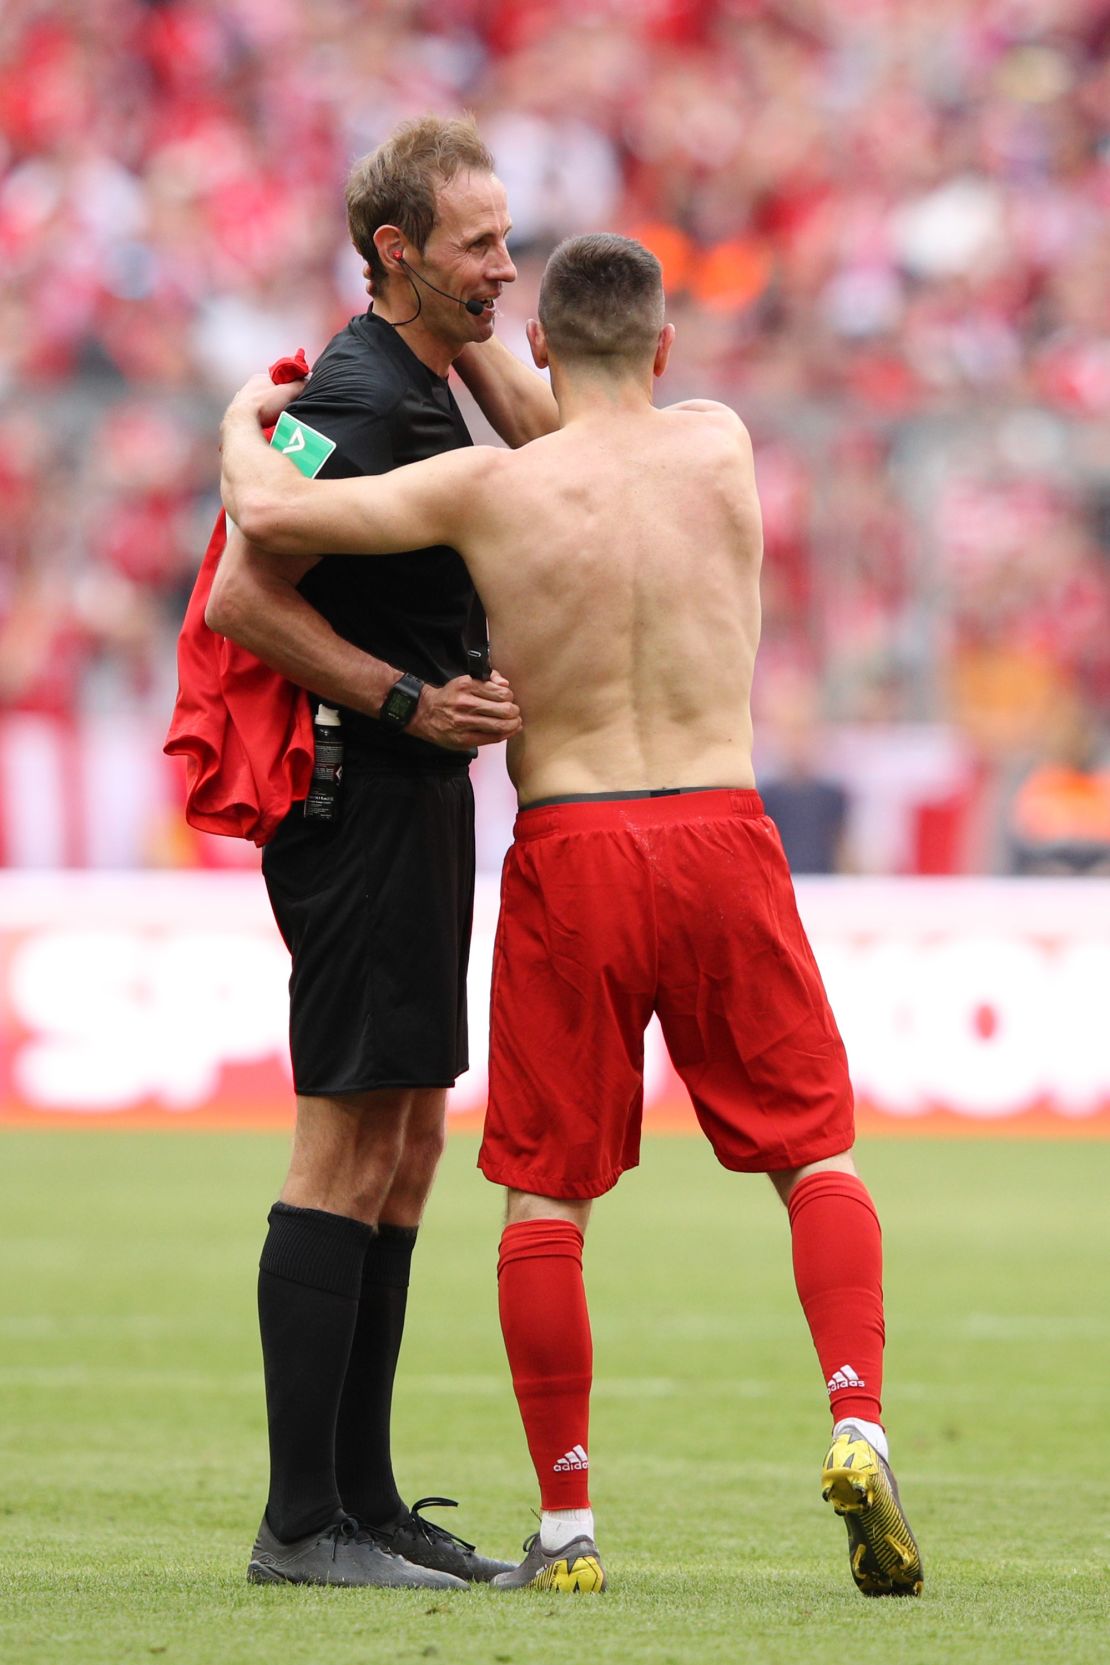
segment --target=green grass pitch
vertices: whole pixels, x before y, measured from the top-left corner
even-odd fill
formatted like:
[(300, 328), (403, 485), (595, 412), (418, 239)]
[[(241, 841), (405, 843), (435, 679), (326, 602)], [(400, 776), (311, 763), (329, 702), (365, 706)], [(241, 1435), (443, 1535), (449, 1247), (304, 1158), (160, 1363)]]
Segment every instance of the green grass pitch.
[[(726, 1175), (695, 1139), (648, 1140), (642, 1167), (596, 1208), (586, 1259), (595, 1335), (594, 1502), (612, 1590), (601, 1598), (249, 1588), (243, 1575), (265, 1488), (264, 1421), (252, 1291), (265, 1214), (284, 1170), (285, 1140), (266, 1137), (102, 1133), (6, 1134), (0, 1141), (0, 1442), (0, 1657), (14, 1665), (245, 1665), (272, 1660), (413, 1665), (748, 1661), (769, 1665), (848, 1659), (855, 1665), (1085, 1663), (1110, 1659), (1110, 1538), (1106, 1503), (1110, 1310), (1106, 1286), (1110, 1146), (1091, 1142), (869, 1142), (859, 1155), (885, 1221), (888, 1340), (886, 1413), (905, 1502), (923, 1549), (928, 1583), (921, 1601), (865, 1601), (850, 1584), (843, 1526), (819, 1500), (817, 1477), (828, 1431), (822, 1383), (792, 1288), (786, 1218), (765, 1180)], [(508, 1558), (533, 1524), (534, 1485), (502, 1355), (493, 1290), (500, 1198), (473, 1169), (474, 1141), (458, 1135), (451, 1142), (418, 1251), (396, 1415), (396, 1468), (408, 1497), (445, 1491), (465, 1504), (444, 1522)]]

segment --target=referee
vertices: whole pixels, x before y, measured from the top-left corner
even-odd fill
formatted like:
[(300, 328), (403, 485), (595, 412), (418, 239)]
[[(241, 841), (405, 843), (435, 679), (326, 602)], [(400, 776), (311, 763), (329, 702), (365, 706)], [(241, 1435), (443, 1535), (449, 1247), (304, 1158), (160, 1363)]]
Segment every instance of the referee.
[[(215, 582), (205, 619), (339, 713), (325, 733), (343, 745), (338, 801), (318, 817), (296, 804), (263, 853), (263, 871), (277, 923), (292, 957), (289, 1020), (297, 1115), (289, 1173), (271, 1212), (260, 1263), (259, 1306), (270, 1450), (270, 1494), (247, 1571), (250, 1581), (436, 1587), (491, 1578), (506, 1568), (405, 1505), (394, 1481), (390, 1443), (391, 1402), (415, 1238), (443, 1146), (446, 1090), (468, 1066), (465, 987), (474, 885), (473, 801), (468, 772), (476, 746), (504, 741), (520, 729), (519, 710), (503, 677), (471, 678), (467, 651), (485, 649), (485, 619), (461, 557), (444, 545), (374, 561), (325, 554), (310, 560), (259, 555), (233, 533)], [(331, 340), (274, 438), (306, 472), (324, 478), (380, 474), (472, 443), (445, 378), (456, 361), (485, 413), (511, 445), (553, 429), (557, 412), (546, 384), (492, 338), (499, 291), (514, 278), (505, 193), (472, 119), (407, 122), (352, 170), (347, 191), (348, 228), (369, 268), (375, 303)]]

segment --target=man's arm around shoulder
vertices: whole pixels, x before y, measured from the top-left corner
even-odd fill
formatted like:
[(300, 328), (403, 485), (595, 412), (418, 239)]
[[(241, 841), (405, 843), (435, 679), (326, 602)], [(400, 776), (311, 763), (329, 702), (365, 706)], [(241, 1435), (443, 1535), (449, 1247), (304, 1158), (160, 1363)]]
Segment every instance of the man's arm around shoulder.
[(274, 390), (263, 377), (252, 378), (234, 398), (224, 417), (221, 491), (226, 509), (249, 543), (283, 554), (303, 557), (325, 549), (332, 553), (385, 554), (417, 550), (441, 544), (462, 548), (503, 452), (491, 447), (467, 447), (375, 476), (322, 481), (307, 479), (286, 459), (276, 454), (263, 438), (260, 427), (274, 407)]
[[(216, 574), (205, 617), (209, 627), (241, 644), (285, 676), (334, 703), (375, 716), (402, 670), (372, 656), (342, 638), (295, 588), (323, 548), (340, 553), (343, 543), (318, 531), (313, 517), (320, 497), (338, 493), (340, 514), (349, 488), (375, 486), (430, 465), (420, 464), (374, 480), (309, 481), (266, 443), (259, 425), (273, 420), (282, 406), (272, 385), (261, 376), (248, 385), (251, 397), (233, 402), (224, 422), (224, 490), (230, 518), (228, 543)], [(407, 732), (450, 751), (506, 741), (520, 730), (520, 715), (507, 682), (496, 673), (485, 683), (461, 675), (441, 687), (425, 686)], [(285, 554), (262, 547), (271, 528)], [(310, 529), (294, 525), (297, 503), (304, 507)], [(446, 539), (430, 538), (402, 546), (419, 547)], [(483, 471), (479, 460), (468, 471), (474, 479)], [(467, 451), (434, 460), (445, 463)], [(236, 511), (247, 527), (236, 525)]]

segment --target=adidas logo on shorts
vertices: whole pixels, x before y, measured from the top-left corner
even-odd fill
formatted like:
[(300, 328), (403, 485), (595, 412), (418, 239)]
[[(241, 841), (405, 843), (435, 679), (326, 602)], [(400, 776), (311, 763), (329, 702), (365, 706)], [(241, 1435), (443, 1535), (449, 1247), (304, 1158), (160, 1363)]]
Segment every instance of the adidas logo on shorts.
[(553, 1464), (553, 1472), (566, 1472), (587, 1470), (589, 1466), (589, 1461), (587, 1453), (579, 1443)]
[(853, 1366), (847, 1364), (835, 1372), (827, 1381), (827, 1389), (830, 1395), (837, 1391), (849, 1388), (862, 1388), (866, 1386), (865, 1380), (857, 1374)]

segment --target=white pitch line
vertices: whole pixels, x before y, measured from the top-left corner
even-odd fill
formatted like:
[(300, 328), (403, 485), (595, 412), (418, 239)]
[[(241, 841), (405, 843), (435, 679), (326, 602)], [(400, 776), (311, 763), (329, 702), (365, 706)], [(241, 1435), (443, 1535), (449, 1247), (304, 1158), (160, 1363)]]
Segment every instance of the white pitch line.
[(968, 1314), (963, 1323), (963, 1332), (973, 1339), (996, 1341), (1036, 1341), (1099, 1340), (1110, 1336), (1110, 1320), (1095, 1315), (1009, 1315), (989, 1314)]

